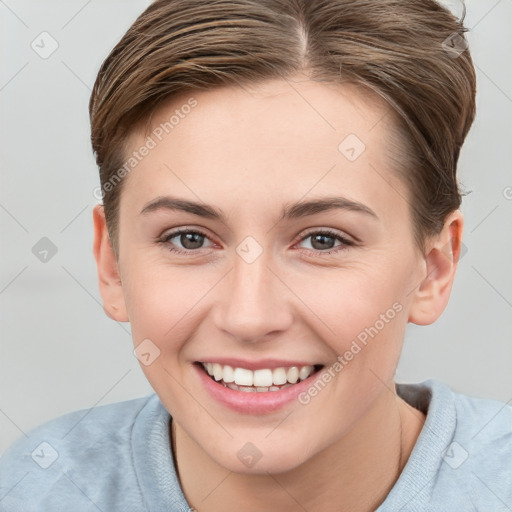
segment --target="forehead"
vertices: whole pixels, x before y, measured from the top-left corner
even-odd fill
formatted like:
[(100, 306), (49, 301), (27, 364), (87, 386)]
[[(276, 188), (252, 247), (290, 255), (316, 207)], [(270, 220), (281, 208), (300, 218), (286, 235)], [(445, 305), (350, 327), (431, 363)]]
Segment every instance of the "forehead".
[[(396, 201), (396, 179), (387, 158), (391, 118), (388, 105), (378, 97), (352, 84), (329, 84), (298, 78), (294, 80), (270, 80), (257, 84), (223, 87), (211, 90), (187, 92), (166, 101), (154, 112), (145, 134), (140, 130), (133, 133), (128, 147), (134, 151), (151, 138), (153, 147), (128, 176), (128, 191), (137, 191), (134, 207), (165, 192), (203, 199), (220, 206), (237, 198), (252, 202), (259, 195), (262, 201), (261, 206), (270, 206), (276, 200), (296, 200), (311, 191), (316, 195), (341, 191), (349, 198), (376, 202)], [(383, 180), (390, 181), (386, 191)]]
[[(174, 137), (180, 132), (193, 130), (197, 135), (223, 141), (228, 145), (234, 134), (239, 141), (267, 143), (277, 147), (283, 143), (299, 145), (305, 137), (313, 144), (323, 140), (325, 147), (347, 130), (369, 140), (368, 133), (385, 117), (389, 109), (386, 103), (374, 93), (350, 83), (340, 84), (313, 81), (299, 75), (294, 79), (275, 79), (249, 84), (220, 87), (209, 90), (200, 90), (185, 92), (163, 102), (153, 114), (147, 128), (147, 135), (169, 123), (173, 125), (171, 132)], [(191, 97), (197, 105), (190, 109)]]

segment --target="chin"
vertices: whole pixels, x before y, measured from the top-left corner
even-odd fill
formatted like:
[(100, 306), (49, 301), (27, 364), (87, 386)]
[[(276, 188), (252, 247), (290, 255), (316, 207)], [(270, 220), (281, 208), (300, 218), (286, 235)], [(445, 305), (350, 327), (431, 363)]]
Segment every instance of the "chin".
[(295, 442), (288, 443), (262, 442), (239, 441), (239, 437), (236, 441), (231, 441), (228, 445), (220, 443), (215, 447), (214, 451), (207, 451), (208, 447), (203, 448), (211, 459), (220, 466), (234, 473), (250, 475), (261, 475), (285, 473), (294, 470), (306, 462), (314, 454), (304, 450), (304, 439), (299, 439)]

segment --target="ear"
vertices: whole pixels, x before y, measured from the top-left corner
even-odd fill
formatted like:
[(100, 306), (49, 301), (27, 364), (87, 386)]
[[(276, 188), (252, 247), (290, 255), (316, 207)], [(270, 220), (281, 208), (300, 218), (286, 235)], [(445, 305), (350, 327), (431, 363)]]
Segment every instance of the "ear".
[(464, 221), (460, 210), (456, 210), (448, 216), (441, 232), (428, 241), (424, 260), (423, 279), (421, 283), (413, 292), (413, 299), (409, 313), (409, 322), (420, 325), (428, 325), (436, 321), (444, 310), (448, 302), (452, 287), (458, 262), (461, 254), (463, 225)]
[(93, 210), (94, 234), (94, 240), (93, 251), (97, 267), (99, 283), (99, 288), (103, 301), (103, 308), (105, 312), (110, 318), (119, 322), (125, 322), (129, 321), (126, 308), (118, 265), (108, 232), (104, 212), (103, 204), (97, 204)]

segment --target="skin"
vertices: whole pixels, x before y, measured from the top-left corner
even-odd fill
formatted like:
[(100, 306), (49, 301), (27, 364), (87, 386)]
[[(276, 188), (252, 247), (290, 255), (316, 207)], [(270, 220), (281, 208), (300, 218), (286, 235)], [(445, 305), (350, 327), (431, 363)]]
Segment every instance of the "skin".
[[(407, 461), (426, 418), (423, 413), (409, 406), (396, 394), (394, 379), (407, 323), (430, 324), (439, 317), (447, 304), (456, 269), (463, 226), (461, 211), (451, 213), (439, 235), (428, 240), (425, 254), (414, 243), (409, 193), (397, 177), (387, 153), (392, 121), (382, 101), (350, 85), (328, 85), (297, 75), (292, 86), (284, 80), (270, 80), (257, 85), (194, 92), (198, 105), (126, 176), (120, 203), (118, 261), (113, 253), (101, 204), (94, 208), (94, 250), (105, 311), (114, 320), (131, 323), (135, 347), (148, 337), (160, 350), (160, 356), (142, 370), (174, 420), (179, 477), (187, 500), (197, 511), (238, 511), (242, 502), (246, 511), (277, 510), (370, 511), (383, 502)], [(330, 367), (365, 328), (371, 326), (396, 302), (403, 308), (306, 406), (296, 401), (275, 413), (258, 415), (237, 413), (213, 400), (200, 383), (192, 363), (215, 357), (298, 359)], [(357, 211), (331, 210), (292, 220), (279, 220), (283, 207), (291, 202), (339, 195), (370, 207), (378, 218)], [(149, 201), (164, 195), (205, 203), (224, 211), (225, 222), (180, 211), (160, 210), (142, 216), (140, 212)], [(337, 149), (341, 141), (351, 132), (363, 140), (367, 149), (352, 163)], [(321, 252), (341, 248), (337, 238), (327, 238), (327, 250), (308, 235), (327, 228), (357, 243), (327, 255)], [(168, 119), (191, 95), (183, 95), (163, 104), (152, 117), (152, 128)], [(206, 233), (194, 247), (178, 236), (163, 244), (157, 240), (180, 226)], [(262, 255), (248, 264), (235, 249), (249, 235), (261, 246)], [(263, 454), (253, 468), (243, 466), (236, 453), (249, 441)], [(139, 129), (132, 133), (129, 146), (138, 149), (147, 136)], [(170, 249), (196, 247), (183, 254), (172, 253)]]

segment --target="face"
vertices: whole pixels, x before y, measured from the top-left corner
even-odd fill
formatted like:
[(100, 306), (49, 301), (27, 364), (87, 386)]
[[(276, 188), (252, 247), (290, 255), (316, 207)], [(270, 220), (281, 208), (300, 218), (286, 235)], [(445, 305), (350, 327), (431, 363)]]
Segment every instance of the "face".
[[(350, 85), (336, 86), (299, 79), (292, 86), (279, 79), (244, 88), (228, 87), (184, 95), (161, 107), (153, 117), (150, 135), (155, 144), (125, 178), (119, 212), (119, 267), (125, 311), (132, 328), (135, 346), (146, 347), (145, 375), (181, 429), (213, 460), (231, 471), (279, 473), (297, 466), (343, 438), (383, 398), (384, 383), (392, 382), (399, 357), (414, 290), (420, 281), (425, 264), (415, 245), (406, 188), (398, 179), (388, 156), (390, 121), (385, 105)], [(133, 152), (149, 141), (141, 130), (130, 138)], [(175, 114), (179, 119), (167, 135), (160, 126)], [(247, 462), (251, 456), (262, 457), (252, 468)], [(197, 102), (193, 108), (182, 108), (192, 98)]]

